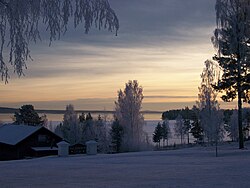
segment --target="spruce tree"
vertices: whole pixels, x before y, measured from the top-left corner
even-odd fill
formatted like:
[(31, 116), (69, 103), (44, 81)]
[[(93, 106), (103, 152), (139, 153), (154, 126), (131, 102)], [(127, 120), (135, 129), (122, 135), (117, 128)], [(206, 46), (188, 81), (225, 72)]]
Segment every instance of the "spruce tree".
[(115, 119), (115, 120), (112, 125), (110, 132), (111, 139), (112, 141), (113, 146), (114, 144), (115, 150), (117, 153), (121, 152), (121, 147), (123, 136), (123, 128), (120, 124), (118, 120), (119, 119)]
[(160, 142), (162, 138), (162, 126), (160, 122), (158, 122), (157, 126), (155, 128), (153, 135), (153, 142), (158, 143), (158, 147), (160, 147)]
[(18, 124), (18, 125), (22, 124), (34, 126), (41, 125), (44, 123), (45, 119), (44, 120), (41, 116), (40, 118), (38, 114), (35, 110), (33, 105), (23, 105), (19, 110), (19, 112), (15, 112), (14, 116), (14, 120), (15, 120), (14, 124)]

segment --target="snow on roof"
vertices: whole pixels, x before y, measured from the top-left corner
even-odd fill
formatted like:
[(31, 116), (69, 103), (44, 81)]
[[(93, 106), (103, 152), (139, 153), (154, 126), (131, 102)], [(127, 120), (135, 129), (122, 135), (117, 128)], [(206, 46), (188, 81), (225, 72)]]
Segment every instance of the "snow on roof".
[(41, 128), (42, 128), (41, 126), (37, 126), (19, 125), (5, 125), (0, 127), (0, 143), (3, 143), (11, 145), (15, 145), (29, 136)]
[(58, 151), (58, 148), (54, 147), (53, 148), (49, 147), (33, 147), (31, 148), (35, 151)]

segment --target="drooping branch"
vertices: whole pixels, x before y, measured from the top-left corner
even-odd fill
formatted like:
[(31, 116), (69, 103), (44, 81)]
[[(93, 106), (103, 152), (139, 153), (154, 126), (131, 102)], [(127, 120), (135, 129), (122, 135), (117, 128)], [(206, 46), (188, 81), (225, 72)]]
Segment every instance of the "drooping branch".
[[(117, 32), (119, 28), (119, 22), (117, 16), (110, 6), (108, 0), (29, 0), (0, 0), (0, 57), (0, 73), (3, 80), (8, 81), (9, 75), (8, 73), (9, 67), (13, 67), (15, 73), (19, 76), (24, 75), (23, 69), (27, 69), (26, 62), (31, 59), (29, 46), (31, 42), (37, 42), (37, 40), (41, 40), (40, 33), (41, 29), (38, 27), (45, 24), (46, 30), (49, 34), (50, 43), (55, 40), (60, 39), (61, 35), (65, 33), (70, 19), (73, 19), (76, 27), (83, 25), (85, 33), (88, 33), (90, 29), (93, 25), (99, 29), (103, 28), (108, 30)], [(10, 56), (7, 58), (7, 53)]]

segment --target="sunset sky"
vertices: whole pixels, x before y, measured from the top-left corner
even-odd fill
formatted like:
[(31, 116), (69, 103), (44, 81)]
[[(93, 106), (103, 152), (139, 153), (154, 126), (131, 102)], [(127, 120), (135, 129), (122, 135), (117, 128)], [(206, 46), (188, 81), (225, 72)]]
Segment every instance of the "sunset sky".
[(143, 110), (166, 110), (176, 108), (182, 108), (187, 105), (192, 106), (197, 98), (200, 77), (205, 59), (210, 59), (216, 53), (210, 41), (215, 25), (215, 0), (110, 0), (111, 7), (115, 10), (120, 22), (120, 28), (117, 36), (113, 33), (102, 30), (93, 29), (86, 36), (83, 29), (79, 27), (75, 30), (72, 26), (60, 41), (55, 41), (49, 48), (49, 43), (46, 39), (31, 46), (31, 54), (34, 61), (27, 64), (28, 68), (25, 72), (25, 77), (17, 78), (13, 73), (7, 85), (2, 82), (0, 86), (0, 106), (11, 107), (19, 107), (23, 104), (32, 103), (36, 109), (64, 109), (66, 104), (73, 103), (76, 109), (91, 110), (113, 109), (118, 90), (124, 88), (126, 81), (136, 79), (144, 87), (144, 98)]

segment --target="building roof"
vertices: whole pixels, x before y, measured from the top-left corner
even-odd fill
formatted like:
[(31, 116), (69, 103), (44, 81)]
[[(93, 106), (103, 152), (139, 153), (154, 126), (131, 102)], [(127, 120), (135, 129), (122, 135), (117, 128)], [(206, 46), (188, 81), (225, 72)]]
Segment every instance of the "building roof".
[(11, 145), (15, 145), (17, 144), (40, 129), (43, 127), (41, 126), (36, 126), (18, 125), (5, 125), (0, 127), (0, 143), (3, 143)]

